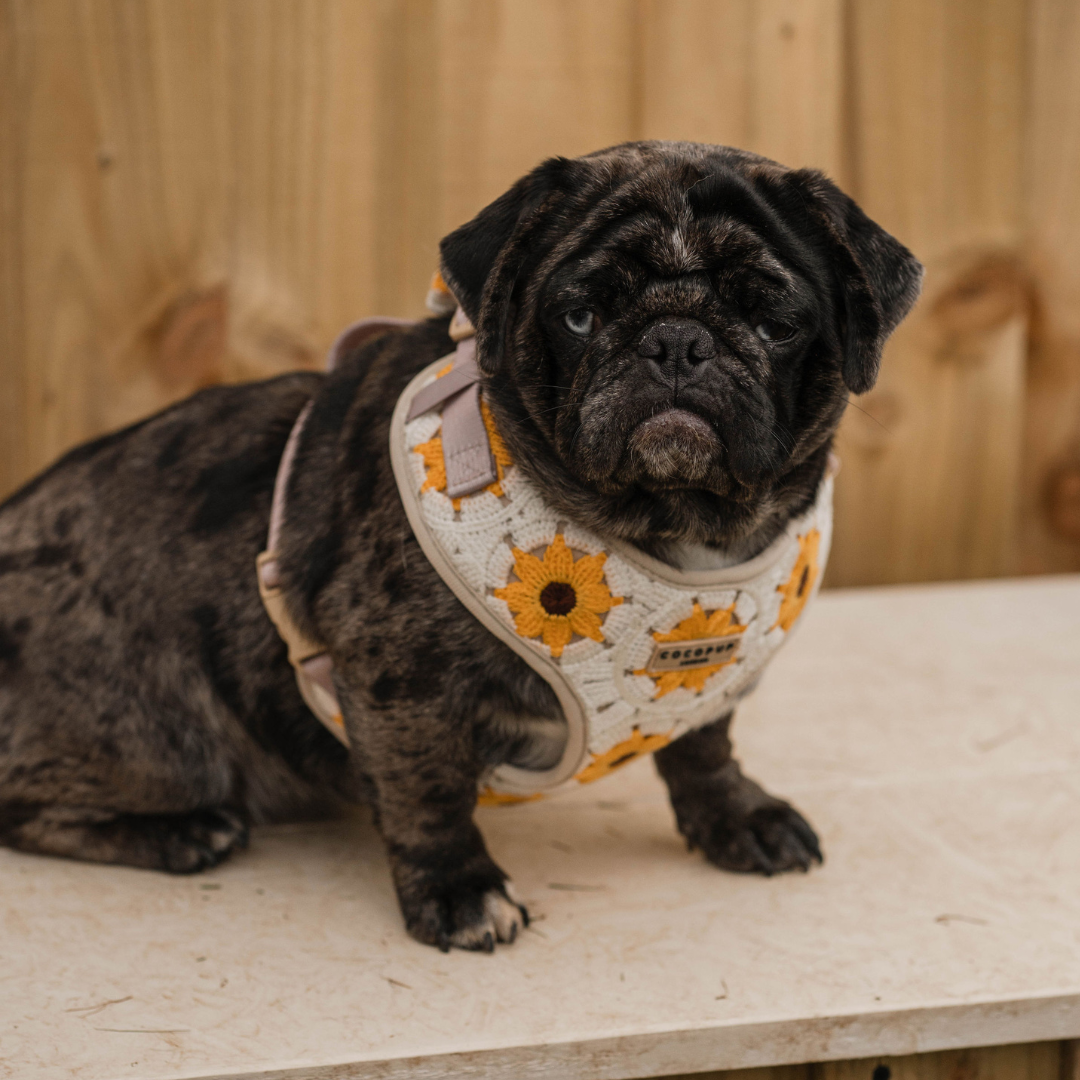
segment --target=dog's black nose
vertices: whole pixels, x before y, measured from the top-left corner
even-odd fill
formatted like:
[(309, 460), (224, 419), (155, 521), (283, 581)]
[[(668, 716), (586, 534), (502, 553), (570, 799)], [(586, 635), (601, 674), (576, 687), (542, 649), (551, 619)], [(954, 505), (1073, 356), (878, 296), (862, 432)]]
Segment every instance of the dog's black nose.
[(663, 370), (691, 369), (699, 364), (716, 356), (716, 347), (712, 337), (704, 325), (694, 320), (684, 319), (660, 319), (651, 324), (645, 331), (638, 343), (637, 350), (639, 355), (652, 361)]

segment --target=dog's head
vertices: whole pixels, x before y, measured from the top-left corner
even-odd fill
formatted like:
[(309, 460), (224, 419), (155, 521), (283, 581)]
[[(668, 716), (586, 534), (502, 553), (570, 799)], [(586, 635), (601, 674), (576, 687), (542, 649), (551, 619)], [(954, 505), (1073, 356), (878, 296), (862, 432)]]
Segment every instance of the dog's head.
[(862, 393), (874, 385), (884, 341), (918, 296), (922, 268), (913, 256), (817, 171), (788, 169), (761, 157), (729, 148), (687, 143), (630, 143), (578, 159), (549, 159), (442, 242), (442, 273), (477, 329), (478, 356), (488, 395), (511, 453), (556, 507), (599, 531), (660, 549), (670, 540), (715, 544), (733, 551), (761, 545), (812, 498), (849, 392)]

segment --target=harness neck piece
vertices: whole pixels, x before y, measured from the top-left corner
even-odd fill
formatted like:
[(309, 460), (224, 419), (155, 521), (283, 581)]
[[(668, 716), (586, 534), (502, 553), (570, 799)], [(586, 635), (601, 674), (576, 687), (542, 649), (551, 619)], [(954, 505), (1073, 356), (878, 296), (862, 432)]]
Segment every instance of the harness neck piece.
[[(688, 731), (719, 719), (753, 688), (819, 587), (831, 540), (833, 465), (823, 480), (813, 505), (764, 551), (744, 563), (719, 570), (678, 570), (619, 541), (603, 540), (556, 512), (510, 457), (482, 395), (472, 327), (459, 309), (451, 325), (457, 349), (420, 372), (401, 393), (391, 421), (391, 463), (408, 520), (427, 559), (471, 614), (551, 684), (567, 721), (567, 740), (559, 763), (542, 771), (501, 764), (482, 779), (480, 802), (522, 802), (566, 786), (595, 780), (628, 761), (658, 749)], [(311, 710), (348, 746), (327, 649), (305, 637), (283, 607), (276, 552), (295, 449), (308, 412), (307, 406), (296, 422), (278, 472), (267, 550), (258, 559), (259, 587), (265, 606), (286, 643), (301, 691)], [(364, 337), (401, 323), (367, 319), (340, 337), (331, 361)]]

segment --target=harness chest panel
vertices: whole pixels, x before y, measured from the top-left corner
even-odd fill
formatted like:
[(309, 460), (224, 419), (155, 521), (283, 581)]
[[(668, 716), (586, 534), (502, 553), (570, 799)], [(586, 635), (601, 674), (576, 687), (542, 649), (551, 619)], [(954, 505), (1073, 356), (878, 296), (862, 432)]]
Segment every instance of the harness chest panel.
[(501, 765), (484, 779), (484, 801), (515, 801), (600, 777), (640, 754), (652, 752), (688, 731), (718, 719), (750, 691), (820, 585), (831, 537), (833, 480), (825, 477), (812, 507), (761, 554), (746, 563), (716, 571), (679, 571), (628, 546), (604, 541), (556, 514), (509, 456), (485, 403), (481, 407), (494, 478), (480, 490), (457, 496), (444, 454), (443, 413), (453, 400), (409, 418), (414, 397), (434, 383), (455, 369), (446, 357), (419, 373), (399, 399), (390, 429), (393, 469), (410, 523), (427, 558), (470, 612), (550, 682), (566, 715), (569, 737), (561, 761), (544, 772)]

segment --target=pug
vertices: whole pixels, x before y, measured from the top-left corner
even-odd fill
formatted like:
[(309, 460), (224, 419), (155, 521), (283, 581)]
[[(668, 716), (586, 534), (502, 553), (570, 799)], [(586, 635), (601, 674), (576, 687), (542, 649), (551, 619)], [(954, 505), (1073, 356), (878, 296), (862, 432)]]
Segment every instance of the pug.
[[(434, 946), (487, 950), (512, 941), (528, 919), (473, 821), (479, 778), (499, 763), (528, 768), (556, 757), (567, 726), (551, 685), (467, 611), (426, 558), (410, 528), (390, 463), (389, 430), (396, 401), (415, 374), (453, 349), (447, 316), (389, 330), (347, 354), (330, 374), (296, 373), (254, 384), (207, 389), (133, 426), (76, 448), (0, 506), (0, 842), (19, 850), (189, 874), (214, 865), (245, 844), (249, 825), (371, 804), (409, 933)], [(874, 386), (884, 342), (918, 297), (922, 267), (819, 171), (793, 170), (740, 149), (678, 142), (633, 142), (574, 159), (548, 159), (441, 243), (441, 274), (474, 328), (482, 392), (513, 461), (565, 520), (677, 567), (723, 567), (753, 558), (815, 500), (847, 399)], [(822, 858), (815, 832), (794, 808), (744, 776), (732, 752), (729, 710), (654, 755), (685, 840), (721, 869), (769, 874), (807, 868)], [(276, 474), (294, 421), (311, 402), (291, 470), (279, 547), (282, 596), (293, 621), (331, 654), (348, 747), (317, 722), (301, 696), (284, 645), (261, 602), (253, 566), (264, 545)]]

